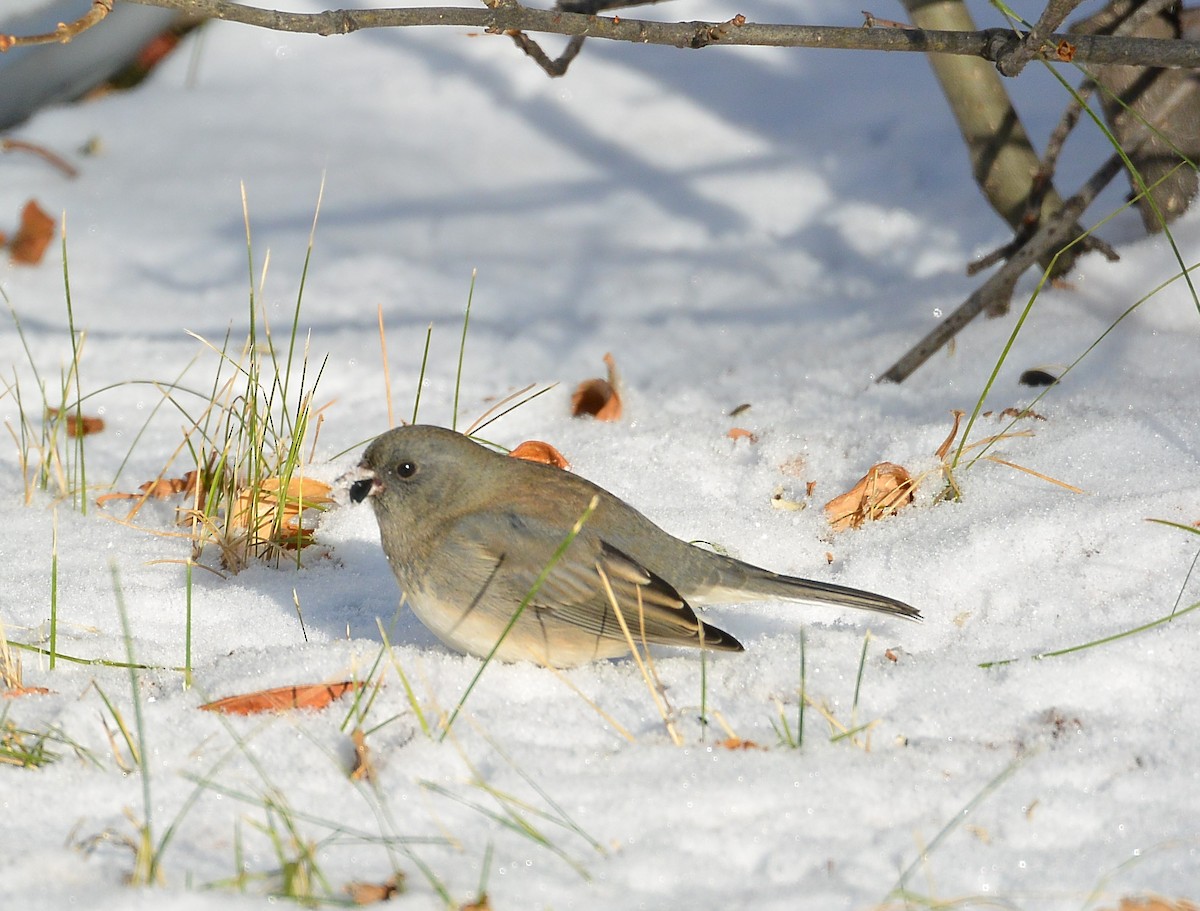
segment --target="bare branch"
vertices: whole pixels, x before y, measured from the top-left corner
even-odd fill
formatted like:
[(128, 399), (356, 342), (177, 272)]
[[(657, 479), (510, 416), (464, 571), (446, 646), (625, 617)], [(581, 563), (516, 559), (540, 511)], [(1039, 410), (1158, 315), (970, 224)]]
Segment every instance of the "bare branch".
[(1011, 297), (1020, 276), (1046, 254), (1061, 250), (1081, 237), (1077, 221), (1105, 186), (1113, 180), (1123, 167), (1123, 157), (1114, 153), (1057, 213), (1045, 220), (1022, 248), (1014, 253), (1008, 261), (931, 332), (883, 374), (879, 377), (878, 382), (902, 382), (982, 311), (1004, 306)]
[(70, 42), (75, 36), (103, 20), (113, 9), (113, 0), (93, 0), (92, 8), (76, 21), (69, 23), (60, 22), (54, 32), (30, 36), (0, 35), (0, 53), (19, 46)]
[(539, 44), (531, 39), (523, 32), (511, 32), (514, 42), (551, 77), (560, 77), (565, 75), (570, 64), (579, 53), (586, 38), (579, 36), (575, 36), (570, 39), (566, 47), (558, 58), (552, 59), (543, 51)]
[[(282, 31), (330, 35), (345, 34), (368, 28), (431, 26), (460, 26), (480, 28), (493, 35), (522, 31), (548, 33), (696, 49), (712, 45), (827, 48), (945, 54), (980, 57), (994, 62), (1021, 42), (1020, 36), (1007, 29), (960, 32), (750, 23), (736, 18), (727, 22), (661, 22), (529, 8), (511, 2), (492, 8), (423, 7), (366, 10), (335, 10), (316, 13), (281, 12), (222, 0), (125, 0), (139, 4), (179, 10), (195, 17), (214, 18)], [(1065, 40), (1074, 47), (1074, 61), (1179, 68), (1200, 68), (1200, 41), (1090, 35), (1050, 35), (1046, 40), (1053, 45)]]
[(1000, 57), (996, 62), (997, 69), (1002, 75), (1013, 77), (1019, 75), (1026, 65), (1041, 54), (1045, 48), (1055, 46), (1049, 40), (1049, 36), (1058, 28), (1070, 13), (1083, 0), (1050, 0), (1034, 27), (1011, 52)]

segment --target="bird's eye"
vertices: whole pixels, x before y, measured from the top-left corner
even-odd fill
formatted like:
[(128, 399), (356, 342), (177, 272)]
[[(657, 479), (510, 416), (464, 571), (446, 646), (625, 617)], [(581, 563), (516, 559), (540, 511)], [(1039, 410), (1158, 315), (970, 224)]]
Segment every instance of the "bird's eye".
[(407, 460), (397, 463), (395, 470), (397, 475), (401, 478), (407, 479), (413, 476), (417, 471), (417, 464)]

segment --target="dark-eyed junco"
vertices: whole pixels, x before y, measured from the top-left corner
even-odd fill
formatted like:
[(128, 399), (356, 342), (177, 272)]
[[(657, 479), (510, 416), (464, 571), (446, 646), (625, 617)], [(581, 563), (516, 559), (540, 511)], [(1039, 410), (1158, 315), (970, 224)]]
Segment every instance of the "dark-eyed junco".
[[(837, 585), (780, 575), (675, 539), (617, 497), (569, 471), (498, 454), (454, 431), (434, 426), (413, 425), (387, 431), (370, 444), (350, 493), (355, 503), (371, 497), (385, 552), (405, 598), (423, 624), (452, 649), (483, 657), (493, 652), (502, 661), (528, 660), (561, 668), (630, 652), (630, 642), (740, 651), (744, 648), (732, 636), (698, 619), (691, 605), (775, 599), (839, 605), (920, 619), (917, 609), (894, 599)], [(595, 497), (596, 506), (556, 563), (553, 557)], [(546, 577), (508, 632), (504, 631), (546, 567)]]

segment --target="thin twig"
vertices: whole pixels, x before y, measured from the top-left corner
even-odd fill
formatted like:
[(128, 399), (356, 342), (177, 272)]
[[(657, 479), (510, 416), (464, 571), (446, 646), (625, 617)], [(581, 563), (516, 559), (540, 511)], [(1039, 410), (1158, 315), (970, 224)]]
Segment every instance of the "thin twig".
[(1013, 77), (1019, 75), (1026, 65), (1036, 57), (1040, 55), (1045, 47), (1054, 45), (1047, 39), (1062, 23), (1070, 13), (1083, 0), (1049, 0), (1039, 20), (1017, 45), (996, 60), (996, 67), (1002, 75)]
[(878, 382), (902, 382), (982, 311), (997, 306), (1010, 298), (1021, 275), (1047, 253), (1052, 253), (1077, 240), (1079, 236), (1076, 222), (1095, 198), (1121, 171), (1125, 160), (1114, 152), (1083, 186), (1052, 218), (1042, 224), (1022, 247), (1013, 254), (1003, 266), (899, 360), (879, 377)]
[(91, 9), (78, 19), (71, 23), (59, 22), (54, 32), (28, 36), (5, 35), (0, 33), (0, 54), (14, 47), (58, 43), (68, 43), (76, 36), (104, 19), (113, 10), (113, 0), (93, 0)]
[(6, 152), (13, 151), (23, 151), (36, 155), (71, 178), (77, 177), (79, 172), (76, 168), (65, 159), (56, 153), (42, 146), (24, 141), (4, 138), (0, 140), (0, 151)]
[(522, 31), (515, 31), (510, 34), (517, 46), (521, 49), (530, 57), (552, 78), (564, 76), (570, 64), (578, 54), (582, 48), (585, 38), (581, 36), (575, 36), (570, 39), (566, 47), (558, 58), (552, 59), (544, 52), (538, 43), (531, 39)]

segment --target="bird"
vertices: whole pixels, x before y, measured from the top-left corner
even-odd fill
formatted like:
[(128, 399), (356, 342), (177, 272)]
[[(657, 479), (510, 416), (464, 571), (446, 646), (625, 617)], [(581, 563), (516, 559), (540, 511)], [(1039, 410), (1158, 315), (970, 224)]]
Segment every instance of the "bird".
[(830, 583), (778, 574), (675, 538), (611, 492), (566, 469), (505, 456), (452, 429), (415, 423), (385, 431), (369, 444), (348, 491), (353, 503), (370, 500), (379, 528), (382, 547), (405, 600), (418, 618), (448, 648), (481, 658), (565, 668), (630, 654), (635, 645), (680, 646), (727, 652), (743, 652), (744, 646), (730, 634), (700, 619), (693, 608), (709, 604), (780, 600), (852, 607), (920, 621), (918, 609), (892, 598)]

